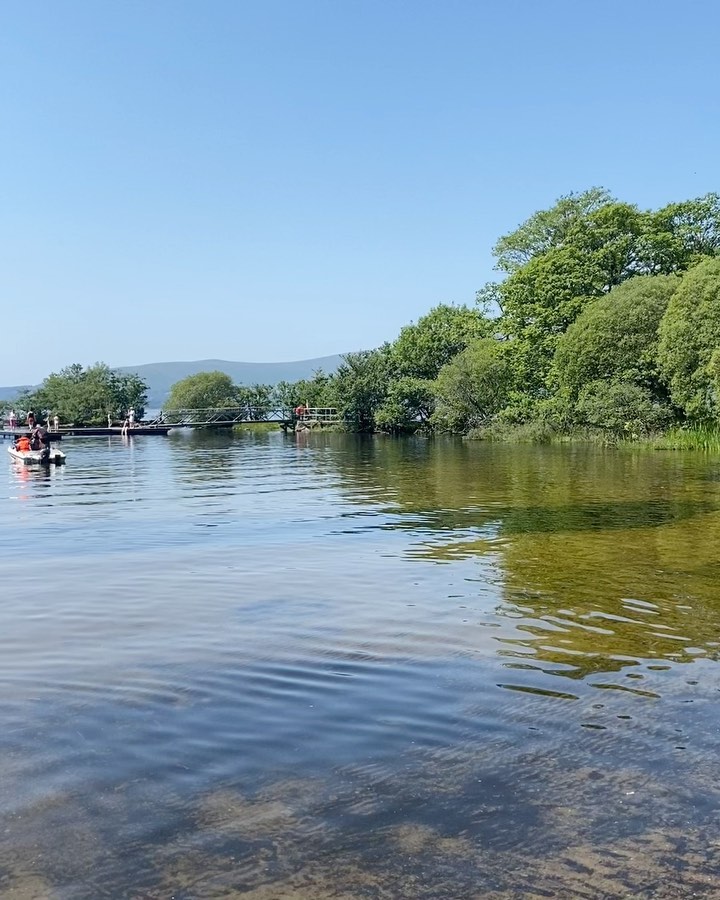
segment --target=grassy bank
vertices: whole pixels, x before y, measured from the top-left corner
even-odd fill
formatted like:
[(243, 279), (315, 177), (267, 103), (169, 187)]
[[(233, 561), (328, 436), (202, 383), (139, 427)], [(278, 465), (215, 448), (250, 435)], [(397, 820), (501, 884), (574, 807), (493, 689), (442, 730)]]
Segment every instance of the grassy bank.
[(642, 442), (654, 449), (663, 450), (698, 450), (720, 452), (720, 430), (713, 428), (698, 426), (693, 428), (673, 428), (662, 434), (646, 438)]
[(465, 437), (469, 440), (480, 440), (515, 443), (557, 444), (570, 443), (590, 443), (603, 446), (621, 446), (644, 447), (657, 450), (696, 450), (720, 452), (720, 429), (703, 426), (670, 428), (666, 432), (647, 435), (619, 434), (607, 430), (587, 427), (560, 431), (544, 423), (531, 423), (516, 425), (495, 424), (471, 430)]

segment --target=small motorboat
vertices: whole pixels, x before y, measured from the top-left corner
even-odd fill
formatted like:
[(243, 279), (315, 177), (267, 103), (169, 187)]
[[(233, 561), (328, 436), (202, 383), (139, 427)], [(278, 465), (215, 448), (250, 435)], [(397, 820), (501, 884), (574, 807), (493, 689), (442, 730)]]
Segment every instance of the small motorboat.
[(19, 451), (12, 445), (8, 447), (8, 453), (16, 460), (26, 465), (48, 465), (52, 464), (59, 465), (65, 463), (66, 456), (61, 450), (51, 447), (47, 447), (40, 450)]

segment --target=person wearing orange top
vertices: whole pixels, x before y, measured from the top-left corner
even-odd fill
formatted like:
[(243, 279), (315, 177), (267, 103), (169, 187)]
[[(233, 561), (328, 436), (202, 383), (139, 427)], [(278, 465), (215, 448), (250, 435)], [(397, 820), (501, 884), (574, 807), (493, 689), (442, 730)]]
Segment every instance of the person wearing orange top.
[(16, 450), (20, 452), (29, 452), (31, 449), (31, 443), (28, 437), (23, 435), (17, 439), (15, 446)]

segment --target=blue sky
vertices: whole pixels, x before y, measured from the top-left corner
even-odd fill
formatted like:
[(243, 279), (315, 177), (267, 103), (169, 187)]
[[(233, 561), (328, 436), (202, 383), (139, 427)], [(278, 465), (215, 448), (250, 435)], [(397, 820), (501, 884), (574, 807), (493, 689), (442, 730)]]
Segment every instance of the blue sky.
[(376, 346), (440, 302), (473, 303), (475, 291), (494, 275), (491, 248), (497, 238), (563, 194), (599, 184), (646, 209), (717, 190), (720, 126), (717, 49), (720, 6), (703, 0), (666, 4), (652, 0), (470, 2), (413, 0), (125, 0), (119, 2), (37, 0), (4, 6), (0, 16), (0, 179), (0, 289), (3, 331), (0, 384), (35, 382), (68, 363), (103, 361), (115, 365), (211, 357), (252, 361), (299, 359)]

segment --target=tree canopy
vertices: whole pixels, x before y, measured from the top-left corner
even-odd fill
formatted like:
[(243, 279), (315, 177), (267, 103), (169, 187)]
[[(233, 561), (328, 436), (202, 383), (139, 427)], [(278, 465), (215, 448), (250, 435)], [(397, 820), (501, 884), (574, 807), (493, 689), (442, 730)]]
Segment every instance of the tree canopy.
[(20, 395), (17, 402), (19, 407), (58, 416), (62, 422), (80, 425), (91, 425), (106, 424), (108, 416), (114, 419), (123, 419), (132, 407), (137, 421), (143, 417), (147, 400), (147, 386), (144, 380), (134, 373), (121, 373), (111, 369), (104, 363), (97, 363), (87, 368), (79, 364), (74, 364), (48, 376), (37, 390)]
[[(337, 408), (345, 428), (361, 431), (462, 431), (491, 423), (516, 424), (538, 421), (543, 427), (561, 429), (578, 425), (626, 434), (649, 432), (673, 423), (720, 423), (720, 195), (713, 193), (648, 211), (613, 197), (605, 188), (597, 187), (564, 196), (498, 240), (494, 250), (501, 279), (478, 290), (476, 308), (440, 303), (380, 347), (346, 355), (336, 372), (278, 385), (237, 386), (225, 372), (200, 372), (172, 385), (166, 409), (242, 407), (258, 419), (271, 407), (324, 406)], [(86, 370), (76, 365), (52, 375), (25, 401), (38, 409), (57, 411), (65, 420), (89, 423), (145, 406), (145, 385), (135, 376), (120, 375), (99, 364)]]
[(644, 276), (631, 279), (614, 288), (610, 293), (591, 302), (558, 339), (553, 365), (553, 376), (561, 395), (570, 402), (576, 401), (582, 389), (591, 382), (598, 380), (614, 380), (634, 383), (662, 393), (661, 381), (657, 368), (658, 329), (673, 294), (680, 283), (679, 277), (669, 276)]
[(716, 376), (717, 354), (720, 347), (720, 257), (705, 260), (689, 271), (671, 299), (659, 330), (658, 366), (669, 387), (672, 400), (690, 420), (707, 422), (717, 420), (720, 410)]
[(164, 405), (164, 409), (199, 409), (228, 407), (238, 405), (240, 401), (238, 389), (229, 376), (221, 371), (209, 371), (191, 375), (175, 383), (171, 387), (168, 399)]

